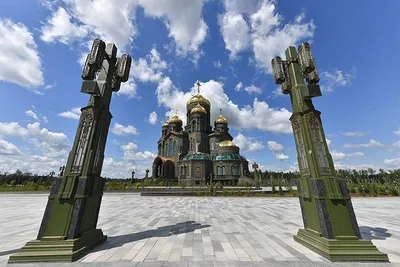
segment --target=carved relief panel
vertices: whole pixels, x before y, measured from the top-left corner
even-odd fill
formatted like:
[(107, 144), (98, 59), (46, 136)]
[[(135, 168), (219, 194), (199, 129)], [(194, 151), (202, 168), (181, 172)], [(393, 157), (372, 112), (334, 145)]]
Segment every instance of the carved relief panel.
[(322, 133), (321, 125), (319, 120), (315, 114), (311, 113), (310, 112), (309, 121), (309, 122), (311, 134), (313, 145), (315, 149), (316, 155), (318, 162), (319, 168), (321, 175), (331, 175), (332, 173), (330, 168), (328, 159), (327, 154), (327, 150), (324, 143), (324, 139)]
[(295, 141), (298, 149), (299, 155), (298, 154), (299, 162), (299, 168), (301, 172), (304, 176), (309, 176), (310, 174), (307, 158), (305, 150), (305, 147), (303, 135), (301, 129), (299, 118), (294, 118), (292, 121), (292, 126), (295, 138)]

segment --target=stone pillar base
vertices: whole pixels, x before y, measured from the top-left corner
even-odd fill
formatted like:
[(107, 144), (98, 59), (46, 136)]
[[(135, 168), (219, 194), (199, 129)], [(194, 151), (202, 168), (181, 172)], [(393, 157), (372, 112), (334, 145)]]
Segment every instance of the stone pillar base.
[(65, 261), (70, 262), (75, 261), (83, 256), (89, 249), (102, 242), (106, 241), (107, 238), (100, 229), (96, 229), (76, 239), (72, 239), (62, 240), (63, 237), (50, 237), (48, 236), (44, 237), (40, 240), (33, 240), (29, 242), (15, 254), (10, 256), (8, 263), (38, 262), (59, 261)]
[(358, 239), (355, 237), (344, 237), (340, 239), (327, 239), (312, 231), (305, 229), (300, 229), (296, 235), (294, 235), (294, 240), (331, 261), (363, 261), (388, 262), (389, 260), (387, 255), (379, 251), (371, 241), (362, 239)]

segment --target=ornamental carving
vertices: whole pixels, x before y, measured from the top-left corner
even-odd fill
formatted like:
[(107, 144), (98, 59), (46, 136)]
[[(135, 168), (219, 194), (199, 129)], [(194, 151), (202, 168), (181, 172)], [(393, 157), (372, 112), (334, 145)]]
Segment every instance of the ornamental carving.
[(324, 139), (322, 135), (322, 131), (320, 121), (314, 113), (310, 113), (309, 118), (310, 132), (311, 130), (311, 136), (317, 159), (321, 175), (330, 175), (332, 174), (329, 163), (327, 155), (327, 150), (325, 144)]
[(80, 173), (82, 169), (82, 166), (87, 148), (87, 146), (92, 128), (93, 118), (93, 114), (89, 112), (84, 112), (86, 113), (82, 114), (82, 119), (80, 125), (80, 133), (79, 138), (77, 144), (76, 150), (71, 168), (71, 172), (76, 173)]
[(299, 155), (298, 158), (299, 162), (299, 166), (301, 173), (305, 176), (309, 176), (310, 172), (309, 168), (306, 154), (305, 149), (304, 141), (301, 129), (300, 122), (300, 118), (294, 118), (292, 121), (292, 126), (295, 138), (295, 140), (298, 150)]

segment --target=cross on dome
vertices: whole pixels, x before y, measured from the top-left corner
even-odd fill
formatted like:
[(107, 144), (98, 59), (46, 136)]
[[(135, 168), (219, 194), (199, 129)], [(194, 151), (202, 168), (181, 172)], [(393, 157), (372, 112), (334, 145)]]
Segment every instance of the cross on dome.
[(199, 80), (197, 80), (196, 85), (198, 86), (197, 91), (197, 95), (200, 95), (200, 88), (201, 84)]

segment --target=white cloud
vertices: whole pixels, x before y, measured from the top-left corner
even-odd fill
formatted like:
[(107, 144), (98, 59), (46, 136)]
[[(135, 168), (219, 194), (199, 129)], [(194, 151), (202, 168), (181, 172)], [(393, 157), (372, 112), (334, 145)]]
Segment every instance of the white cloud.
[(124, 95), (128, 97), (129, 98), (139, 98), (141, 97), (137, 97), (137, 86), (134, 80), (130, 77), (127, 82), (121, 83), (120, 88), (120, 89), (117, 93), (117, 95)]
[(157, 18), (163, 21), (169, 33), (169, 37), (173, 39), (177, 54), (183, 56), (192, 55), (192, 61), (196, 63), (200, 57), (204, 54), (200, 48), (207, 36), (208, 28), (202, 17), (202, 10), (205, 0), (195, 0), (191, 1), (181, 0), (166, 0), (162, 1), (154, 0), (117, 0), (113, 1), (103, 0), (90, 1), (82, 0), (68, 0), (54, 1), (42, 0), (42, 4), (52, 12), (51, 18), (47, 20), (42, 28), (42, 40), (49, 42), (58, 41), (67, 43), (75, 39), (84, 40), (92, 39), (94, 37), (99, 37), (108, 42), (113, 41), (121, 51), (125, 51), (132, 42), (137, 33), (135, 25), (135, 14), (138, 7), (142, 7), (146, 16)]
[(0, 155), (10, 155), (21, 154), (21, 152), (14, 144), (10, 143), (3, 139), (0, 139)]
[(222, 65), (220, 61), (218, 60), (219, 61), (214, 61), (213, 63), (215, 68), (220, 68)]
[(384, 160), (384, 164), (388, 166), (388, 167), (395, 168), (400, 168), (400, 158), (394, 158), (392, 159), (386, 159)]
[(6, 172), (13, 173), (18, 169), (24, 172), (29, 172), (40, 175), (46, 175), (53, 171), (58, 172), (60, 166), (65, 165), (66, 161), (66, 158), (61, 159), (59, 158), (52, 158), (44, 156), (25, 154), (19, 155), (10, 155), (0, 156), (0, 172)]
[(163, 60), (162, 60), (160, 55), (154, 47), (146, 58), (140, 58), (137, 60), (133, 60), (130, 71), (131, 76), (138, 79), (142, 82), (157, 82), (161, 79), (163, 75), (162, 71), (167, 68), (167, 63)]
[[(270, 131), (276, 133), (281, 133), (292, 134), (291, 125), (289, 119), (291, 113), (285, 108), (278, 109), (272, 108), (265, 102), (255, 98), (252, 106), (248, 105), (241, 108), (230, 100), (224, 91), (222, 83), (210, 79), (208, 82), (202, 83), (201, 90), (201, 94), (208, 99), (212, 99), (211, 112), (211, 120), (213, 121), (218, 117), (220, 107), (223, 111), (223, 115), (229, 120), (229, 127), (237, 129), (258, 129), (264, 131)], [(178, 108), (178, 114), (186, 125), (186, 103), (192, 96), (196, 94), (196, 86), (194, 85), (189, 92), (184, 93), (174, 86), (170, 78), (167, 77), (160, 81), (156, 91), (157, 99), (159, 105), (163, 105), (171, 110)], [(173, 115), (172, 110), (165, 115)]]
[(251, 85), (244, 88), (244, 90), (250, 94), (261, 94), (262, 92), (261, 88), (257, 87), (253, 85)]
[(336, 171), (337, 169), (354, 170), (352, 169), (359, 170), (364, 170), (370, 168), (374, 169), (376, 170), (380, 168), (376, 165), (370, 164), (352, 165), (346, 164), (339, 162), (334, 162), (334, 164)]
[(273, 98), (284, 96), (286, 95), (282, 93), (281, 87), (279, 87), (272, 91), (273, 93)]
[(152, 165), (151, 163), (145, 164), (140, 165), (133, 161), (115, 161), (113, 158), (107, 157), (104, 160), (101, 176), (103, 177), (116, 178), (131, 178), (132, 171), (135, 171), (135, 178), (141, 178), (145, 177), (145, 173), (146, 169), (149, 169), (149, 176), (151, 176), (151, 169)]
[(89, 27), (85, 25), (78, 25), (71, 22), (71, 16), (63, 7), (59, 7), (57, 11), (53, 13), (51, 18), (47, 22), (41, 29), (42, 34), (41, 38), (44, 42), (48, 42), (52, 43), (53, 42), (58, 41), (62, 43), (67, 44), (71, 43), (74, 39), (80, 39), (88, 35)]
[(400, 148), (400, 141), (398, 141), (394, 143), (391, 145), (396, 148)]
[(344, 143), (343, 148), (361, 148), (376, 147), (381, 148), (385, 147), (385, 145), (373, 139), (369, 139), (371, 140), (367, 143), (363, 144), (345, 144)]
[(400, 135), (400, 126), (399, 129), (395, 131), (393, 131), (393, 134), (398, 135)]
[(326, 141), (328, 148), (330, 147), (332, 143), (331, 140), (327, 139), (326, 140)]
[(243, 86), (242, 82), (240, 82), (235, 86), (234, 90), (236, 91), (240, 91)]
[(235, 137), (234, 137), (233, 141), (236, 145), (240, 147), (241, 150), (248, 152), (253, 152), (258, 151), (263, 149), (264, 147), (263, 143), (259, 141), (255, 141), (254, 138), (244, 136), (244, 135), (240, 133)]
[(162, 1), (156, 0), (139, 0), (140, 5), (144, 8), (144, 14), (154, 17), (157, 17), (163, 20), (169, 32), (169, 36), (173, 38), (176, 44), (178, 54), (186, 55), (189, 51), (198, 54), (200, 45), (203, 43), (207, 35), (208, 28), (201, 16), (204, 0), (194, 0), (190, 1), (182, 0), (166, 0)]
[(40, 122), (44, 122), (47, 123), (48, 121), (47, 117), (43, 116), (37, 111), (36, 107), (32, 105), (32, 109), (30, 110), (25, 111), (25, 113), (26, 115), (31, 117), (36, 121)]
[(157, 114), (154, 110), (153, 112), (151, 112), (148, 119), (149, 123), (154, 125), (158, 121)]
[(37, 94), (43, 94), (43, 88), (37, 88), (44, 85), (44, 81), (41, 62), (39, 55), (37, 46), (29, 29), (23, 23), (14, 23), (13, 21), (6, 19), (0, 19), (0, 39), (1, 49), (0, 60), (0, 81), (4, 81), (17, 84), (18, 85), (28, 89)]
[(343, 86), (348, 85), (350, 84), (352, 79), (356, 78), (356, 68), (353, 67), (350, 73), (344, 73), (343, 71), (336, 69), (328, 71), (325, 71), (320, 74), (320, 85), (322, 90), (328, 92), (333, 91), (334, 88)]
[(332, 151), (331, 153), (330, 151), (333, 160), (340, 160), (346, 158), (346, 154), (342, 152)]
[(351, 153), (347, 154), (348, 159), (350, 157), (363, 157), (364, 155), (364, 153), (362, 152), (353, 152), (355, 153)]
[(304, 22), (305, 15), (302, 13), (296, 17), (294, 21), (287, 24), (283, 25), (281, 15), (276, 12), (275, 7), (275, 1), (238, 1), (224, 0), (224, 4), (226, 12), (219, 17), (219, 23), (221, 27), (221, 33), (225, 42), (226, 49), (230, 51), (231, 59), (234, 59), (241, 52), (252, 48), (256, 65), (271, 74), (270, 60), (276, 55), (283, 56), (285, 50), (288, 46), (298, 44), (299, 42), (314, 36), (315, 26), (312, 20), (309, 22)]
[(60, 133), (52, 132), (45, 128), (41, 128), (39, 122), (28, 124), (26, 128), (20, 126), (17, 122), (13, 122), (7, 123), (0, 122), (0, 136), (8, 136), (17, 137), (21, 138), (25, 140), (27, 139), (34, 144), (36, 148), (42, 152), (45, 157), (56, 157), (65, 156), (70, 145), (66, 135), (64, 133)]
[(139, 161), (150, 160), (154, 160), (157, 156), (157, 155), (151, 152), (147, 151), (141, 152), (125, 151), (124, 155), (124, 159), (127, 160), (134, 160)]
[(80, 108), (73, 108), (69, 111), (67, 111), (59, 113), (58, 116), (71, 119), (79, 120), (80, 116), (81, 113)]
[(230, 58), (235, 59), (238, 53), (247, 50), (250, 46), (250, 37), (249, 33), (250, 29), (244, 18), (241, 14), (231, 12), (227, 12), (224, 14), (219, 16), (219, 22), (221, 29), (221, 33), (223, 37), (225, 44), (226, 49), (230, 51)]
[(137, 131), (137, 129), (131, 125), (125, 126), (121, 124), (117, 123), (115, 123), (113, 128), (112, 129), (112, 133), (119, 136), (137, 135), (139, 134)]
[(81, 0), (63, 0), (58, 2), (58, 8), (55, 12), (55, 3), (52, 4), (53, 13), (52, 18), (48, 20), (42, 28), (42, 39), (48, 42), (61, 41), (59, 42), (67, 43), (74, 39), (86, 40), (91, 39), (95, 36), (100, 38), (107, 42), (114, 42), (121, 51), (125, 50), (127, 45), (131, 43), (136, 32), (133, 22), (135, 12), (136, 1), (126, 0), (118, 0), (114, 1), (102, 0), (91, 1)]
[(343, 132), (341, 133), (343, 136), (352, 137), (359, 137), (364, 136), (367, 134), (363, 132)]
[(25, 111), (25, 113), (26, 115), (31, 117), (35, 119), (36, 121), (40, 121), (40, 120), (37, 114), (32, 110), (27, 110), (29, 111)]
[(274, 141), (267, 141), (268, 147), (271, 151), (276, 157), (276, 159), (280, 160), (281, 161), (287, 160), (289, 157), (283, 153), (283, 151), (284, 149), (282, 145)]

